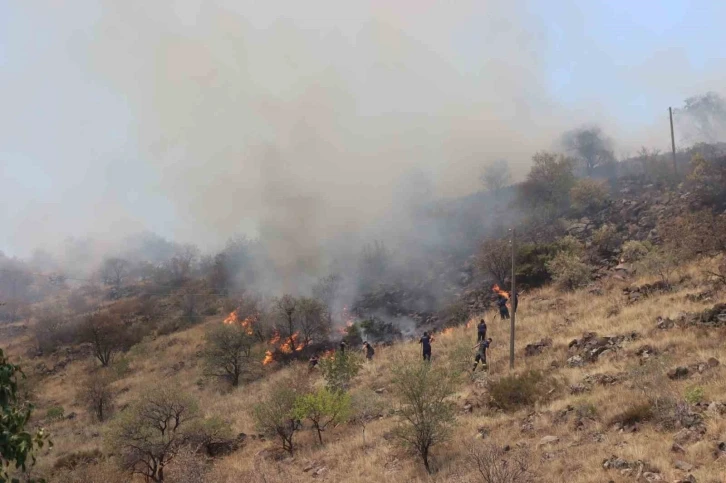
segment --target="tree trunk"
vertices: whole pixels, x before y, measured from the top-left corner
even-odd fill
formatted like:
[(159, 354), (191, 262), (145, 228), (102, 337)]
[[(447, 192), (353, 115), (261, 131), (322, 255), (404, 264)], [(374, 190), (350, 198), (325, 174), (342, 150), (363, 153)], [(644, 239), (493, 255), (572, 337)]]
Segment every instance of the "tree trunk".
[(316, 428), (319, 441), (320, 445), (323, 445), (322, 435), (322, 431), (320, 427), (316, 424), (315, 427)]
[(425, 467), (428, 474), (432, 474), (429, 463), (429, 459), (428, 448), (427, 448), (422, 451), (421, 456)]

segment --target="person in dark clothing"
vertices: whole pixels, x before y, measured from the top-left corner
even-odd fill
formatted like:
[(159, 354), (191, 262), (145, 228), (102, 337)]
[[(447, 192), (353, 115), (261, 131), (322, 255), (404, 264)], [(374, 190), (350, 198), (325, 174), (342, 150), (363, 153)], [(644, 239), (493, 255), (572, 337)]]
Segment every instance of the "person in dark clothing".
[(482, 340), (486, 339), (487, 327), (487, 326), (484, 319), (481, 319), (478, 325), (477, 326), (477, 342), (482, 341)]
[(475, 347), (477, 351), (473, 368), (471, 373), (474, 373), (476, 369), (479, 362), (481, 362), (484, 369), (488, 369), (487, 360), (487, 351), (492, 341), (491, 337), (488, 339), (479, 341), (479, 343)]
[(496, 303), (499, 309), (500, 317), (504, 320), (510, 318), (509, 311), (507, 305), (507, 298), (500, 294), (499, 294), (497, 298), (497, 302)]
[(319, 358), (317, 354), (315, 355), (313, 355), (309, 360), (309, 370), (313, 370), (317, 365), (319, 361)]
[(365, 341), (363, 345), (364, 348), (366, 353), (366, 359), (370, 361), (372, 359), (375, 352), (372, 346), (366, 341)]
[(423, 360), (430, 362), (431, 358), (431, 342), (433, 342), (434, 338), (427, 333), (429, 332), (424, 332), (423, 336), (420, 338), (419, 342), (422, 346), (423, 352)]
[(340, 352), (343, 353), (345, 352), (347, 345), (345, 341), (341, 341), (339, 347)]

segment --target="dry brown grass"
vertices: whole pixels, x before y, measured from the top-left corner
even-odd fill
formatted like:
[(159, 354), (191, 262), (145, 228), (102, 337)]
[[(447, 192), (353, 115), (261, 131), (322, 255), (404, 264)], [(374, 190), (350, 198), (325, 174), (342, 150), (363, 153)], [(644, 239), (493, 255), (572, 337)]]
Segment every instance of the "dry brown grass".
[[(262, 482), (319, 481), (363, 483), (371, 481), (452, 482), (476, 482), (477, 470), (467, 458), (470, 447), (481, 443), (477, 436), (481, 427), (486, 430), (486, 440), (500, 446), (524, 449), (532, 468), (546, 481), (591, 482), (624, 481), (617, 471), (602, 469), (602, 461), (614, 454), (628, 460), (643, 460), (660, 470), (667, 482), (685, 475), (673, 465), (677, 458), (694, 464), (697, 481), (720, 481), (726, 471), (726, 456), (714, 460), (713, 451), (717, 442), (726, 440), (726, 418), (706, 414), (707, 434), (702, 441), (686, 446), (686, 455), (671, 453), (672, 434), (645, 422), (636, 433), (618, 433), (608, 424), (625, 409), (655, 396), (682, 399), (689, 387), (702, 386), (707, 401), (726, 401), (723, 365), (683, 381), (672, 381), (665, 377), (666, 370), (715, 357), (726, 364), (724, 329), (655, 329), (657, 316), (675, 317), (682, 312), (702, 310), (726, 299), (723, 292), (709, 302), (688, 302), (684, 295), (702, 290), (707, 284), (702, 271), (708, 260), (682, 268), (681, 272), (692, 279), (677, 286), (673, 293), (659, 294), (627, 306), (620, 294), (625, 282), (606, 281), (604, 295), (597, 296), (584, 291), (563, 294), (550, 287), (522, 296), (517, 324), (516, 371), (538, 370), (560, 381), (560, 389), (546, 402), (508, 414), (487, 407), (486, 380), (508, 374), (509, 323), (493, 319), (493, 312), (486, 315), (493, 344), (490, 354), (490, 373), (464, 377), (453, 399), (461, 408), (466, 400), (474, 405), (472, 413), (460, 411), (454, 435), (448, 442), (433, 449), (434, 475), (428, 476), (416, 458), (397, 447), (387, 436), (396, 423), (390, 413), (366, 427), (368, 445), (364, 445), (359, 427), (345, 424), (328, 431), (325, 447), (318, 446), (311, 430), (298, 435), (296, 457), (278, 462), (265, 459), (259, 451), (275, 446), (275, 442), (252, 440), (237, 453), (213, 461), (202, 481), (217, 483), (248, 481)], [(265, 368), (265, 377), (233, 390), (204, 377), (199, 353), (206, 324), (220, 323), (219, 318), (211, 318), (203, 324), (175, 334), (143, 342), (129, 353), (130, 373), (113, 384), (119, 393), (116, 404), (122, 408), (145, 390), (171, 378), (181, 390), (196, 395), (205, 414), (224, 417), (234, 432), (256, 433), (250, 409), (291, 368)], [(56, 375), (43, 378), (37, 389), (40, 417), (48, 407), (63, 405), (66, 415), (75, 412), (76, 418), (49, 424), (56, 446), (40, 455), (38, 471), (48, 471), (57, 458), (81, 450), (102, 448), (104, 425), (96, 423), (76, 399), (76, 391), (92, 360), (72, 362)], [(393, 407), (390, 367), (404, 359), (419, 358), (419, 344), (409, 342), (390, 347), (378, 347), (374, 362), (366, 363), (353, 386), (380, 390), (389, 408)], [(568, 342), (591, 330), (603, 336), (636, 332), (642, 337), (600, 361), (578, 369), (565, 366)], [(433, 364), (461, 364), (467, 367), (472, 360), (454, 361), (454, 356), (462, 347), (475, 345), (475, 330), (462, 327), (438, 336), (433, 344)], [(56, 476), (57, 481), (129, 481), (128, 476), (118, 473), (110, 461), (98, 466)], [(625, 382), (605, 387), (597, 385), (584, 394), (570, 395), (567, 386), (581, 381), (589, 373), (628, 373)], [(568, 407), (591, 408), (595, 415), (576, 430), (572, 414), (566, 421), (557, 415)], [(524, 358), (524, 345), (547, 337), (553, 339), (553, 345), (538, 356)], [(648, 343), (660, 353), (648, 364), (641, 366), (634, 350)], [(302, 470), (312, 462), (327, 469), (319, 477)], [(538, 442), (546, 434), (560, 437), (555, 445), (539, 447)], [(15, 353), (30, 342), (26, 338), (9, 342)], [(613, 304), (619, 305), (619, 314), (611, 316)], [(652, 281), (640, 279), (627, 284)]]

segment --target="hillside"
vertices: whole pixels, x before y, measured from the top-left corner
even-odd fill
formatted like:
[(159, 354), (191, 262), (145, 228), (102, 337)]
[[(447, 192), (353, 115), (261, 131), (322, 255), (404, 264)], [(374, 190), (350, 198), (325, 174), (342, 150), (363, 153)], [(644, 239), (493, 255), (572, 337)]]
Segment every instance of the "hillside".
[[(20, 386), (24, 397), (36, 405), (30, 425), (47, 429), (55, 445), (41, 449), (31, 475), (57, 482), (141, 482), (145, 471), (158, 481), (189, 483), (316, 481), (526, 482), (677, 481), (719, 482), (726, 473), (726, 389), (724, 382), (726, 306), (721, 174), (726, 163), (694, 157), (689, 177), (676, 185), (640, 176), (612, 179), (609, 184), (572, 178), (564, 192), (567, 204), (555, 219), (522, 216), (517, 256), (521, 295), (517, 318), (514, 371), (508, 368), (509, 326), (493, 309), (492, 282), (507, 283), (510, 254), (504, 229), (492, 230), (475, 255), (432, 258), (425, 267), (387, 267), (383, 245), (363, 254), (370, 270), (351, 306), (338, 311), (326, 292), (338, 279), (327, 277), (308, 297), (287, 295), (271, 299), (221, 291), (219, 256), (205, 270), (193, 269), (188, 248), (158, 267), (141, 264), (126, 282), (105, 272), (103, 285), (92, 280), (39, 282), (27, 273), (28, 300), (4, 308), (7, 321), (0, 328), (5, 355), (23, 367), (28, 378)], [(424, 427), (442, 415), (443, 432), (433, 431), (429, 474), (415, 452), (401, 444), (400, 432), (413, 396), (425, 409)], [(471, 374), (477, 325), (482, 317), (489, 323), (489, 371)], [(303, 402), (324, 404), (323, 412), (344, 407), (319, 435)], [(422, 363), (418, 339), (425, 329), (435, 331), (431, 364)], [(560, 184), (562, 172), (554, 181), (532, 177), (518, 191), (518, 204), (547, 183)], [(331, 377), (331, 368), (360, 359), (361, 369), (350, 380)], [(364, 337), (375, 343), (374, 360), (364, 362), (359, 347)], [(552, 169), (568, 168), (563, 157), (543, 156)], [(168, 401), (170, 413), (161, 426), (150, 424)], [(322, 362), (308, 371), (307, 358), (319, 353)], [(341, 339), (349, 343), (346, 357), (335, 351)], [(548, 214), (562, 203), (554, 192)], [(473, 198), (459, 203), (471, 214)], [(437, 300), (432, 287), (448, 294)], [(499, 206), (505, 216), (515, 208)]]
[[(466, 453), (490, 443), (526, 457), (532, 470), (546, 481), (598, 482), (603, 481), (635, 481), (635, 473), (650, 473), (646, 481), (673, 481), (691, 474), (698, 481), (720, 481), (726, 470), (726, 455), (723, 450), (726, 437), (726, 386), (721, 361), (726, 361), (723, 342), (725, 311), (702, 323), (682, 314), (699, 314), (726, 300), (726, 295), (703, 274), (713, 263), (707, 259), (680, 268), (679, 281), (672, 292), (656, 293), (630, 304), (622, 289), (653, 280), (608, 281), (598, 294), (588, 289), (564, 295), (549, 287), (523, 296), (518, 317), (516, 374), (535, 369), (556, 381), (554, 392), (533, 406), (506, 412), (491, 407), (487, 387), (507, 374), (508, 325), (486, 314), (493, 343), (490, 372), (463, 379), (456, 387), (457, 423), (451, 438), (433, 450), (436, 473), (429, 478), (418, 461), (394, 445), (388, 434), (395, 424), (391, 368), (402, 360), (417, 359), (420, 348), (412, 342), (377, 348), (375, 360), (365, 365), (352, 387), (374, 389), (386, 402), (384, 414), (368, 426), (365, 446), (359, 428), (343, 424), (326, 434), (327, 445), (319, 448), (311, 431), (302, 431), (295, 456), (277, 461), (269, 450), (276, 447), (275, 439), (257, 439), (249, 408), (263, 398), (267, 389), (296, 368), (269, 366), (266, 377), (228, 392), (202, 378), (200, 356), (206, 326), (223, 323), (219, 317), (210, 317), (203, 325), (138, 344), (127, 354), (128, 369), (114, 385), (120, 408), (159, 383), (171, 381), (177, 389), (194, 394), (206, 414), (223, 416), (234, 433), (248, 434), (241, 447), (229, 455), (212, 459), (197, 457), (175, 462), (174, 481), (362, 481), (390, 479), (394, 481), (482, 481)], [(55, 421), (44, 418), (56, 446), (41, 453), (37, 471), (43, 473), (70, 456), (102, 448), (104, 429), (76, 401), (76, 386), (92, 362), (81, 356), (65, 352), (33, 364), (56, 367), (37, 387), (38, 415), (48, 415), (53, 408), (63, 407), (63, 416)], [(129, 481), (111, 462), (101, 457), (72, 471), (54, 471), (53, 481)], [(474, 345), (475, 330), (459, 327), (437, 337), (432, 364), (442, 364), (463, 347)], [(606, 337), (606, 350), (593, 357), (590, 346), (572, 344), (590, 332)], [(688, 373), (673, 380), (668, 372), (679, 367), (688, 367)], [(614, 469), (603, 469), (603, 461), (614, 456), (618, 458)], [(199, 479), (181, 475), (189, 470), (198, 464)], [(541, 349), (530, 349), (527, 345), (544, 340)], [(633, 422), (617, 423), (629, 411)], [(637, 413), (645, 406), (651, 408), (645, 415)], [(676, 321), (672, 327), (660, 320)]]

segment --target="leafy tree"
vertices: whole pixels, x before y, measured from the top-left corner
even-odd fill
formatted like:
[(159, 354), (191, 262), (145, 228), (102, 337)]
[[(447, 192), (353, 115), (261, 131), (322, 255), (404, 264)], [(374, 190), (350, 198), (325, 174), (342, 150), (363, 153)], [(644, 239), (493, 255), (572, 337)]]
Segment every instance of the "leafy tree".
[(205, 338), (206, 342), (203, 354), (207, 366), (208, 374), (229, 380), (232, 386), (238, 386), (241, 376), (257, 365), (253, 350), (256, 340), (255, 336), (251, 328), (243, 327), (240, 323), (213, 326), (206, 334)]
[(103, 372), (97, 372), (88, 376), (81, 386), (79, 392), (78, 396), (81, 402), (86, 405), (96, 418), (101, 422), (108, 418), (113, 407), (114, 392), (111, 387), (113, 380), (110, 374)]
[(122, 467), (133, 473), (141, 474), (148, 480), (159, 482), (164, 481), (164, 469), (175, 457), (183, 446), (194, 438), (199, 428), (195, 425), (201, 421), (199, 410), (195, 400), (171, 385), (165, 385), (151, 390), (125, 410), (112, 422), (107, 441), (115, 453), (120, 454)]
[(591, 270), (589, 266), (581, 260), (580, 256), (574, 253), (565, 251), (559, 253), (550, 261), (546, 265), (554, 280), (566, 290), (574, 290), (585, 285), (591, 279)]
[(546, 217), (550, 217), (559, 213), (569, 205), (569, 194), (575, 182), (573, 171), (576, 161), (572, 158), (543, 151), (536, 153), (533, 157), (533, 165), (525, 181), (519, 186), (519, 203), (525, 207)]
[(303, 395), (297, 398), (294, 411), (297, 419), (309, 419), (312, 423), (317, 433), (318, 438), (321, 445), (323, 444), (322, 433), (331, 424), (338, 424), (346, 419), (350, 409), (351, 400), (350, 395), (341, 391), (332, 391), (326, 388), (319, 388), (317, 391)]
[(666, 247), (650, 250), (637, 264), (638, 269), (647, 274), (657, 275), (665, 286), (670, 286), (671, 277), (678, 267), (678, 260), (673, 250)]
[(623, 261), (630, 263), (639, 261), (649, 253), (653, 248), (652, 244), (647, 241), (642, 242), (635, 240), (629, 240), (624, 243), (622, 249), (622, 257)]
[(373, 391), (366, 389), (362, 389), (352, 394), (351, 398), (352, 420), (355, 424), (360, 425), (362, 429), (363, 442), (365, 446), (365, 431), (368, 424), (371, 420), (381, 415), (384, 409), (384, 404), (382, 398)]
[(321, 359), (319, 365), (322, 374), (326, 381), (327, 388), (333, 391), (347, 391), (350, 382), (358, 373), (362, 365), (362, 357), (358, 354), (347, 351), (345, 352), (337, 352)]
[(117, 353), (128, 349), (133, 343), (130, 332), (121, 322), (120, 318), (111, 314), (99, 312), (87, 317), (80, 327), (80, 336), (83, 341), (91, 343), (93, 346), (94, 355), (99, 361), (103, 367), (108, 367)]
[(455, 421), (453, 405), (448, 399), (454, 392), (452, 380), (444, 370), (422, 361), (399, 364), (394, 370), (393, 384), (395, 388), (395, 394), (399, 402), (398, 414), (401, 421), (395, 433), (402, 443), (418, 453), (427, 471), (431, 474), (430, 459), (430, 451), (432, 447), (448, 438), (451, 428)]
[(500, 285), (504, 285), (505, 281), (511, 274), (511, 246), (509, 241), (504, 239), (491, 239), (483, 242), (481, 246), (477, 260), (477, 264), (480, 270), (488, 274)]
[(29, 431), (26, 427), (33, 412), (33, 406), (27, 402), (20, 400), (19, 395), (18, 378), (24, 377), (20, 367), (9, 362), (0, 348), (0, 483), (19, 482), (18, 478), (11, 478), (10, 471), (17, 470), (24, 472), (35, 463), (34, 452), (46, 443), (52, 444), (42, 428), (34, 432)]
[(685, 140), (698, 140), (708, 142), (725, 141), (724, 136), (726, 132), (726, 100), (715, 92), (707, 92), (707, 93), (690, 97), (685, 100), (682, 108), (676, 109), (674, 117)]
[(599, 127), (581, 127), (564, 133), (562, 137), (562, 142), (566, 150), (572, 153), (576, 156), (588, 175), (592, 175), (595, 168), (601, 166), (612, 165), (615, 160), (612, 150), (612, 141), (605, 136)]
[(578, 211), (587, 213), (596, 211), (604, 207), (608, 200), (609, 194), (607, 186), (603, 183), (589, 178), (585, 178), (577, 181), (570, 191), (570, 196), (573, 208)]
[(480, 179), (487, 189), (493, 193), (497, 193), (511, 181), (511, 174), (508, 162), (506, 160), (500, 159), (489, 164), (485, 167)]

